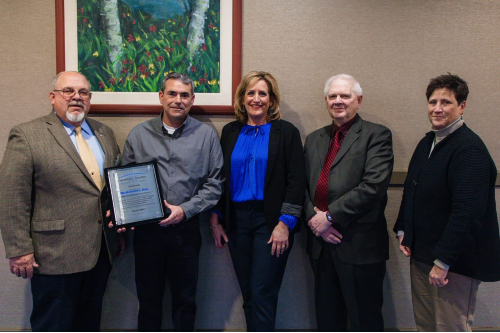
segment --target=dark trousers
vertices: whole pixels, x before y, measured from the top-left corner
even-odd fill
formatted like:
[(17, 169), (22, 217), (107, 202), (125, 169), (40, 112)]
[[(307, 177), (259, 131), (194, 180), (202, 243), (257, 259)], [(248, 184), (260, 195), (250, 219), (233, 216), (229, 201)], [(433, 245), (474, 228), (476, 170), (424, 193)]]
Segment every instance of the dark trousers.
[(135, 272), (135, 279), (139, 304), (138, 331), (160, 331), (162, 322), (162, 302), (167, 278), (170, 283), (172, 298), (172, 317), (175, 331), (193, 331), (196, 312), (196, 290), (198, 278), (198, 271), (199, 253), (201, 246), (201, 237), (198, 220), (198, 215), (190, 220), (168, 227), (162, 227), (155, 223), (136, 227), (134, 234)]
[(274, 331), (278, 296), (284, 273), (287, 260), (293, 244), (293, 235), (290, 239), (290, 247), (279, 258), (271, 255), (271, 244), (267, 244), (271, 236), (266, 223), (264, 213), (263, 202), (233, 203), (234, 207), (232, 219), (233, 223), (228, 236), (230, 240), (228, 244), (233, 264), (243, 297), (243, 305), (248, 331)]
[(311, 259), (315, 278), (315, 300), (317, 327), (318, 331), (346, 331), (348, 318), (352, 331), (383, 331), (384, 323), (382, 314), (383, 296), (383, 281), (386, 269), (385, 261), (379, 263), (362, 265), (355, 265), (344, 263), (339, 259), (335, 245), (325, 244), (318, 260)]
[(88, 271), (70, 274), (55, 275), (35, 274), (31, 280), (31, 288), (33, 300), (33, 308), (30, 320), (32, 331), (75, 331), (79, 332), (92, 331), (100, 331), (102, 302), (111, 268), (103, 234), (103, 239), (98, 260), (94, 268)]

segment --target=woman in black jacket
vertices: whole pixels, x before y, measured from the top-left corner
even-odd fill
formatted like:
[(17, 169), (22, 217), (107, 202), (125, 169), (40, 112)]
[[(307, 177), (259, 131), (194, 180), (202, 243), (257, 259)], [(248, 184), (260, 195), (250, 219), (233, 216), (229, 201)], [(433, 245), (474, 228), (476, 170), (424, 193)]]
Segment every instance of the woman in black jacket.
[[(216, 210), (212, 214), (210, 222), (215, 244), (219, 248), (223, 246), (223, 240), (228, 242), (233, 264), (243, 296), (243, 305), (248, 331), (274, 331), (278, 295), (289, 254), (293, 244), (293, 235), (299, 228), (297, 221), (300, 217), (304, 200), (305, 180), (303, 148), (299, 132), (296, 127), (287, 121), (281, 120), (279, 88), (275, 79), (271, 74), (264, 72), (249, 72), (242, 80), (237, 89), (235, 99), (235, 111), (237, 120), (226, 125), (222, 130), (221, 142), (224, 158), (225, 190)], [(228, 234), (224, 232), (220, 222), (223, 222)]]
[(480, 281), (496, 281), (500, 279), (500, 241), (495, 199), (495, 185), (497, 170), (483, 140), (465, 125), (462, 116), (466, 103), (468, 88), (466, 82), (457, 76), (449, 74), (432, 79), (427, 89), (428, 115), (433, 128), (419, 143), (410, 162), (399, 215), (394, 230), (398, 235), (401, 251), (407, 256), (411, 256), (410, 264), (413, 308), (418, 331), (470, 331), (474, 317), (476, 297)]

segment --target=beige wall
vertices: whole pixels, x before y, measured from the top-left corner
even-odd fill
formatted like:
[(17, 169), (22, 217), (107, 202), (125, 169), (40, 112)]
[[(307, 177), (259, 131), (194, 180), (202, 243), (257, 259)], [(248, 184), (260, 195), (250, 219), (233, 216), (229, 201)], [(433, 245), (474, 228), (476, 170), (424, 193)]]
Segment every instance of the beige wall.
[[(470, 1), (446, 0), (436, 1), (412, 0), (357, 0), (246, 0), (243, 9), (243, 73), (252, 70), (266, 70), (274, 74), (280, 83), (284, 117), (298, 127), (303, 137), (331, 120), (324, 108), (323, 85), (329, 76), (342, 72), (356, 76), (364, 89), (364, 99), (360, 112), (363, 118), (389, 126), (393, 133), (396, 170), (405, 170), (416, 144), (429, 128), (426, 112), (425, 88), (430, 78), (448, 72), (458, 74), (468, 81), (471, 93), (464, 115), (466, 123), (483, 138), (497, 164), (500, 164), (500, 115), (494, 102), (500, 100), (498, 57), (500, 53), (500, 2), (483, 0)], [(0, 0), (0, 45), (0, 159), (4, 152), (9, 130), (14, 125), (48, 113), (50, 109), (48, 93), (55, 70), (54, 0)], [(203, 329), (244, 329), (244, 321), (239, 293), (227, 250), (217, 251), (211, 245), (206, 225), (202, 225), (204, 240), (199, 290), (197, 327)], [(303, 248), (303, 232), (295, 246), (288, 267), (280, 297), (278, 329), (314, 329), (311, 274)], [(104, 328), (112, 329), (134, 329), (136, 305), (133, 277), (133, 256), (129, 248), (126, 256), (115, 266), (105, 302)], [(398, 252), (393, 241), (386, 280), (384, 313), (387, 328), (414, 328), (408, 287), (408, 263)], [(29, 284), (10, 275), (0, 245), (0, 309), (0, 329), (29, 328), (30, 297)], [(475, 327), (500, 327), (500, 289), (498, 284), (481, 284)], [(150, 117), (97, 117), (113, 128), (122, 147), (130, 128)], [(387, 212), (389, 224), (393, 225), (401, 195), (400, 188), (391, 188)], [(222, 116), (198, 117), (219, 131), (233, 118)], [(123, 311), (112, 311), (117, 306)]]

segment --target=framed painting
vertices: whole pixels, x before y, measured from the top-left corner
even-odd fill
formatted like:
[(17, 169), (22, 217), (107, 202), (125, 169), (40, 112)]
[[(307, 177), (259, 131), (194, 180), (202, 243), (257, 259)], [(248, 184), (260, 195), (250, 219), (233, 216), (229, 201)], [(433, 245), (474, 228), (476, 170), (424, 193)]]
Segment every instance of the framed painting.
[(170, 72), (180, 72), (189, 75), (194, 82), (196, 98), (191, 114), (233, 114), (234, 94), (241, 78), (242, 8), (242, 0), (56, 0), (56, 62), (57, 72), (71, 70), (82, 72), (90, 81), (92, 93), (91, 114), (160, 114), (162, 107), (159, 102), (158, 95), (163, 77)]

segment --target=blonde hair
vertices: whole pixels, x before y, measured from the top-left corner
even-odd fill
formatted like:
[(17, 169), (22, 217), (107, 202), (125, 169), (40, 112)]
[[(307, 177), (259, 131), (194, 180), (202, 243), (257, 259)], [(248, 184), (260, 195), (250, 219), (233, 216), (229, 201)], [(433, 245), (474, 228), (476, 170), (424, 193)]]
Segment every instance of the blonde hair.
[(262, 80), (266, 83), (269, 91), (270, 100), (272, 104), (269, 108), (266, 120), (271, 121), (281, 119), (282, 115), (280, 109), (280, 93), (277, 81), (270, 73), (261, 71), (251, 71), (244, 76), (237, 88), (235, 95), (235, 101), (234, 106), (236, 119), (242, 123), (247, 124), (248, 116), (244, 106), (244, 100), (246, 91), (252, 86), (259, 81)]

